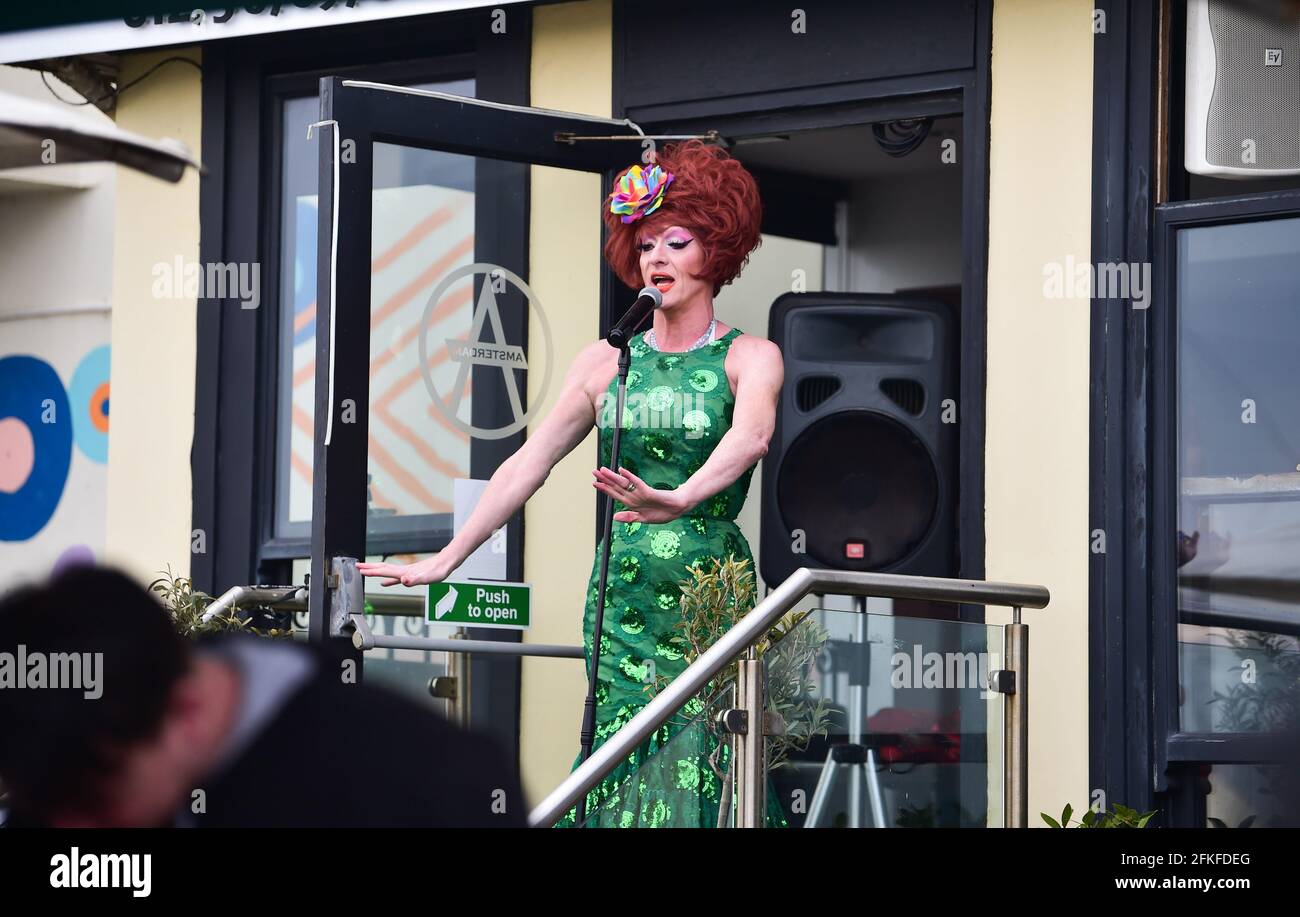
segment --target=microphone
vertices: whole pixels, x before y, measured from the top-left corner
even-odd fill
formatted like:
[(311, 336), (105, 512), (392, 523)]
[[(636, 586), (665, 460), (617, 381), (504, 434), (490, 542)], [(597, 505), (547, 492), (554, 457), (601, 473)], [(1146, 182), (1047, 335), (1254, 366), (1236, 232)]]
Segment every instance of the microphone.
[(638, 327), (652, 311), (661, 307), (663, 299), (661, 291), (652, 286), (647, 286), (641, 290), (637, 300), (619, 320), (607, 335), (606, 340), (613, 346), (621, 349), (626, 346)]

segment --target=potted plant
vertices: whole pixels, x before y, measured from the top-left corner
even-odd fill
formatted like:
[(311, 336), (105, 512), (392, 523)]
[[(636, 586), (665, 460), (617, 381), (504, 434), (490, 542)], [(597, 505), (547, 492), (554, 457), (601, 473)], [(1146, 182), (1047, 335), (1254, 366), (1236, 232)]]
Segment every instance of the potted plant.
[(292, 636), (292, 627), (281, 624), (279, 613), (263, 607), (231, 608), (204, 622), (202, 616), (214, 597), (194, 589), (190, 578), (175, 576), (168, 566), (168, 570), (150, 584), (149, 589), (158, 595), (180, 636), (193, 639), (209, 634), (238, 632), (274, 638), (287, 638)]
[[(806, 673), (828, 639), (828, 632), (813, 621), (804, 621), (812, 612), (790, 613), (776, 623), (756, 645), (757, 657), (765, 662), (765, 709), (785, 723), (782, 734), (767, 737), (768, 769), (781, 765), (793, 751), (806, 749), (813, 737), (827, 734), (830, 714), (825, 698), (814, 698), (814, 686)], [(691, 567), (692, 578), (679, 583), (681, 591), (678, 631), (669, 641), (679, 649), (688, 665), (696, 660), (753, 607), (756, 588), (750, 561), (730, 555), (724, 562), (712, 557), (711, 568)], [(739, 670), (738, 659), (723, 669), (696, 698), (684, 706), (674, 721), (683, 726), (694, 720), (702, 711), (719, 709), (734, 690)], [(703, 725), (719, 738), (707, 761), (723, 788), (719, 814), (720, 823), (729, 810), (731, 786), (724, 772), (726, 743), (723, 739), (721, 726), (710, 717)], [(672, 680), (666, 675), (656, 675), (646, 689), (654, 696)]]

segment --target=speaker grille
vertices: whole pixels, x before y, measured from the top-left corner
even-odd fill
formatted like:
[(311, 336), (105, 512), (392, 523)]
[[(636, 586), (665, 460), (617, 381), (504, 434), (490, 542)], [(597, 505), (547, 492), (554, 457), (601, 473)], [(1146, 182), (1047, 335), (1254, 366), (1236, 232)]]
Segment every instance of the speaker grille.
[[(838, 569), (871, 570), (884, 568), (906, 559), (921, 544), (934, 526), (938, 505), (938, 471), (929, 451), (908, 427), (881, 413), (860, 410), (834, 413), (813, 423), (792, 442), (781, 464), (776, 483), (777, 506), (788, 533), (803, 532), (806, 555), (815, 564)], [(848, 544), (863, 545), (860, 558), (847, 554)]]
[(925, 389), (919, 382), (909, 379), (885, 379), (880, 381), (880, 387), (883, 393), (901, 409), (913, 416), (920, 417), (924, 411), (925, 403)]
[(872, 310), (810, 310), (793, 314), (787, 334), (791, 355), (797, 360), (815, 364), (874, 364), (878, 365), (923, 364), (934, 359), (936, 343), (936, 323), (931, 315), (921, 312), (909, 312), (895, 307)]
[(826, 375), (809, 375), (803, 377), (798, 381), (795, 392), (795, 401), (797, 409), (803, 412), (808, 412), (814, 409), (832, 397), (841, 387), (841, 382), (837, 377)]
[[(1215, 57), (1215, 78), (1207, 119), (1206, 159), (1214, 165), (1239, 168), (1287, 169), (1300, 167), (1300, 18), (1287, 23), (1237, 5), (1211, 0), (1208, 10)], [(1243, 161), (1244, 141), (1253, 143), (1254, 162)], [(1280, 53), (1280, 64), (1266, 65), (1266, 52), (1273, 52), (1272, 61)]]

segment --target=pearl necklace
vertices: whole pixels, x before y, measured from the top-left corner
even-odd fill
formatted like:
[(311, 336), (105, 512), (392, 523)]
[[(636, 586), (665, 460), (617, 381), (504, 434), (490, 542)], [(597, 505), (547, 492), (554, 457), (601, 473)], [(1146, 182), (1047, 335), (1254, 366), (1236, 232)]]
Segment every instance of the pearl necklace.
[[(699, 348), (712, 341), (716, 326), (716, 315), (711, 321), (704, 333), (684, 352), (692, 351)], [(645, 334), (645, 342), (652, 348), (657, 351), (661, 350), (657, 345), (654, 329), (652, 328)]]

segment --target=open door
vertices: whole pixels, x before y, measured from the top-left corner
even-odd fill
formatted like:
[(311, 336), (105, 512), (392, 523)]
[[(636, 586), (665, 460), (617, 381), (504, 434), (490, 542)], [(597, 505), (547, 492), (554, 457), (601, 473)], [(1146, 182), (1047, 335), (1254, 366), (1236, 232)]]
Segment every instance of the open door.
[[(564, 369), (556, 366), (545, 309), (528, 286), (529, 192), (530, 165), (606, 174), (641, 156), (640, 133), (630, 122), (490, 102), (444, 92), (326, 77), (320, 90), (317, 290), (309, 634), (314, 643), (340, 636), (360, 588), (331, 575), (335, 559), (438, 551), (452, 536), (453, 481), (461, 477), (486, 478), (521, 444), (532, 415), (527, 382), (530, 371), (544, 383), (558, 384)], [(522, 527), (515, 519), (506, 548), (508, 578), (522, 579)], [(595, 181), (592, 197), (570, 203), (600, 220)], [(535, 381), (536, 406), (544, 404), (546, 385)], [(572, 256), (600, 261), (599, 246)], [(528, 341), (529, 322), (545, 339)]]

